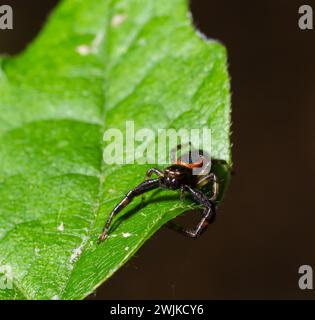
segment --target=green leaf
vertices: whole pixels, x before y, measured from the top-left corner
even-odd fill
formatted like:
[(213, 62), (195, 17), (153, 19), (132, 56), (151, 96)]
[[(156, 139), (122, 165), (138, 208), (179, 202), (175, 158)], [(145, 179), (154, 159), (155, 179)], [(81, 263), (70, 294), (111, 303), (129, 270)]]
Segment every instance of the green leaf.
[[(117, 217), (110, 237), (99, 246), (95, 242), (110, 211), (125, 193), (144, 179), (144, 174), (149, 165), (107, 165), (101, 160), (104, 148), (103, 134), (108, 127), (124, 130), (126, 120), (134, 120), (136, 129), (149, 128), (156, 131), (160, 128), (201, 128), (206, 126), (212, 129), (212, 157), (231, 163), (229, 138), (230, 116), (229, 80), (226, 68), (226, 53), (222, 44), (202, 38), (193, 28), (186, 0), (123, 0), (119, 1), (89, 0), (63, 0), (37, 39), (20, 56), (0, 59), (0, 266), (11, 267), (13, 276), (13, 289), (0, 290), (0, 299), (80, 299), (85, 297), (123, 265), (141, 246), (144, 242), (166, 222), (192, 206), (191, 199), (180, 204), (177, 193), (161, 191), (148, 193), (145, 207), (139, 208), (140, 200), (136, 200)], [(222, 185), (228, 181), (228, 171), (220, 163), (215, 170), (222, 176)]]

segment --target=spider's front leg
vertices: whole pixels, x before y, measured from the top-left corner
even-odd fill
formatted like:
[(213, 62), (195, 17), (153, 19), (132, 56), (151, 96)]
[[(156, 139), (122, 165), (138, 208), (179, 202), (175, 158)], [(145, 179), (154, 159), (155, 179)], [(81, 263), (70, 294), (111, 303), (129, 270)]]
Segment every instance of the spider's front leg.
[(192, 196), (195, 202), (196, 202), (204, 207), (203, 214), (202, 212), (202, 217), (198, 224), (193, 230), (189, 229), (185, 229), (185, 228), (176, 224), (172, 221), (168, 223), (169, 227), (189, 237), (194, 238), (198, 238), (206, 229), (210, 223), (214, 220), (216, 212), (215, 211), (215, 206), (213, 202), (207, 198), (205, 194), (203, 194), (200, 190), (192, 188), (188, 185), (184, 186), (185, 191), (189, 192)]
[(153, 173), (157, 175), (159, 177), (163, 177), (164, 175), (164, 173), (160, 170), (156, 168), (151, 168), (147, 170), (146, 175), (146, 179), (150, 178), (151, 177)]
[(98, 243), (102, 242), (106, 237), (107, 239), (107, 233), (114, 217), (116, 215), (124, 208), (137, 196), (141, 195), (146, 192), (150, 191), (159, 187), (159, 179), (148, 179), (150, 180), (146, 180), (141, 183), (136, 187), (127, 193), (127, 194), (120, 202), (112, 211), (110, 214), (109, 218), (108, 218), (101, 234), (98, 239)]
[[(147, 180), (151, 178), (152, 174), (156, 174), (159, 178), (164, 176), (164, 173), (160, 170), (156, 168), (151, 168), (147, 170), (145, 178)], [(142, 194), (141, 201), (142, 207), (144, 204), (145, 198), (144, 194)]]

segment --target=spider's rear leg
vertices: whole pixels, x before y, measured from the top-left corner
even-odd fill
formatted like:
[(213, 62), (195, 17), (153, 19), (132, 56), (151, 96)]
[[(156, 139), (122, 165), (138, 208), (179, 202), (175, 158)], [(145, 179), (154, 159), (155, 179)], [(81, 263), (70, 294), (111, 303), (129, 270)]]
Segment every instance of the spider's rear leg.
[(213, 173), (211, 173), (203, 177), (198, 181), (197, 186), (198, 189), (202, 188), (204, 186), (210, 182), (212, 183), (212, 195), (210, 199), (210, 201), (215, 201), (219, 193), (219, 187), (218, 180), (215, 174)]
[(197, 225), (194, 229), (187, 229), (179, 225), (172, 221), (167, 224), (172, 229), (185, 235), (192, 238), (197, 238), (205, 231), (209, 224), (213, 222), (216, 214), (215, 210), (215, 206), (213, 202), (206, 197), (200, 190), (191, 188), (190, 186), (185, 186), (185, 190), (189, 192), (197, 203), (202, 205), (204, 208), (201, 219)]

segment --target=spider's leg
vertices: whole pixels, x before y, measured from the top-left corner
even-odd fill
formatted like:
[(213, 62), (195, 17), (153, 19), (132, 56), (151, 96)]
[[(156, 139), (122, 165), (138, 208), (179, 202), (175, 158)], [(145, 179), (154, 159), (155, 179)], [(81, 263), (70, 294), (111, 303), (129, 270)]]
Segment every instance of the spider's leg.
[(199, 180), (197, 184), (197, 188), (201, 188), (210, 182), (212, 183), (212, 196), (210, 199), (211, 201), (215, 201), (218, 195), (219, 191), (219, 186), (217, 178), (215, 174), (213, 173), (211, 173), (203, 177)]
[(158, 177), (163, 177), (164, 175), (164, 173), (160, 170), (156, 168), (151, 168), (147, 170), (146, 174), (146, 178), (150, 178), (154, 172)]
[(112, 211), (110, 214), (109, 218), (108, 218), (101, 234), (98, 239), (98, 243), (102, 241), (107, 237), (107, 233), (114, 217), (116, 215), (131, 202), (134, 198), (135, 197), (141, 195), (146, 192), (150, 191), (159, 187), (159, 179), (150, 179), (144, 181), (127, 193), (127, 194), (120, 202)]
[(183, 202), (185, 199), (185, 192), (184, 187), (181, 187), (180, 190), (180, 200)]
[[(164, 173), (160, 170), (156, 168), (151, 168), (147, 170), (145, 178), (146, 180), (151, 179), (149, 178), (153, 175), (151, 174), (155, 174), (159, 177), (163, 177), (164, 175)], [(145, 196), (146, 195), (142, 194), (141, 199), (141, 204), (143, 205), (145, 200)]]
[(187, 229), (183, 227), (178, 225), (172, 221), (168, 223), (169, 227), (189, 237), (194, 238), (198, 238), (206, 229), (210, 223), (214, 221), (215, 215), (215, 207), (213, 203), (198, 189), (194, 189), (188, 186), (185, 186), (185, 190), (189, 192), (197, 203), (202, 205), (204, 208), (201, 219), (197, 225), (193, 230)]

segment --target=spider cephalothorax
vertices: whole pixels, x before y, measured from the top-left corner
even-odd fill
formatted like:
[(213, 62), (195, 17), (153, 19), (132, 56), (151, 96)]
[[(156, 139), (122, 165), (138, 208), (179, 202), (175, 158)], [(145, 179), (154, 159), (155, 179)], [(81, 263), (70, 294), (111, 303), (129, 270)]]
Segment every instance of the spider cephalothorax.
[[(193, 170), (196, 168), (209, 168), (211, 162), (202, 155), (197, 161), (191, 161), (191, 154), (189, 154), (189, 160), (175, 159), (174, 164), (166, 168), (162, 171), (156, 168), (152, 168), (147, 171), (145, 180), (129, 192), (112, 211), (103, 229), (103, 231), (98, 240), (100, 242), (104, 240), (107, 236), (108, 231), (113, 218), (117, 214), (133, 200), (137, 196), (142, 195), (147, 192), (158, 188), (174, 190), (181, 190), (182, 193), (187, 192), (191, 195), (194, 201), (204, 207), (201, 220), (193, 231), (182, 227), (176, 226), (176, 230), (190, 237), (195, 238), (201, 235), (208, 225), (213, 219), (215, 215), (215, 209), (214, 200), (216, 199), (218, 192), (218, 183), (215, 174), (206, 170), (201, 172), (201, 174), (195, 175)], [(209, 199), (200, 189), (208, 183), (212, 183), (212, 197)], [(150, 177), (154, 174), (158, 176), (154, 180)]]
[(160, 187), (163, 188), (175, 190), (180, 188), (181, 186), (189, 184), (190, 185), (195, 185), (197, 182), (197, 176), (192, 174), (192, 169), (183, 165), (175, 164), (166, 168), (160, 176)]

